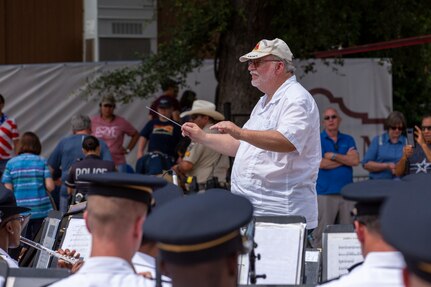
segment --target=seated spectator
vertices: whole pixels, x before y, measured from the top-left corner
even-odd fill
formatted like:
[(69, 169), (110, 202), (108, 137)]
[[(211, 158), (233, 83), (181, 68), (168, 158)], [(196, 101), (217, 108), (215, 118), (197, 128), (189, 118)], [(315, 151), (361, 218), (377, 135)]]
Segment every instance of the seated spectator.
[[(148, 122), (141, 131), (138, 143), (138, 161), (136, 167), (136, 173), (149, 174), (159, 174), (168, 169), (174, 164), (177, 157), (176, 151), (176, 147), (180, 140), (181, 136), (181, 131), (180, 127), (169, 121), (161, 116)], [(171, 101), (167, 99), (162, 99), (159, 103), (157, 111), (168, 118), (172, 118), (173, 106)], [(145, 149), (148, 144), (148, 153), (144, 156)]]
[(416, 144), (414, 147), (410, 144), (403, 147), (403, 154), (400, 160), (396, 166), (396, 176), (404, 176), (408, 174), (421, 173), (431, 173), (431, 114), (422, 117), (421, 128), (415, 126)]
[(400, 112), (394, 111), (386, 118), (384, 126), (386, 132), (381, 135), (374, 137), (366, 153), (362, 162), (364, 168), (370, 172), (369, 177), (371, 179), (393, 179), (396, 173), (395, 170), (396, 163), (401, 159), (403, 152), (403, 148), (407, 141), (405, 137), (402, 134), (406, 127), (406, 123), (404, 115)]
[(46, 159), (40, 156), (41, 150), (41, 144), (37, 135), (31, 132), (25, 132), (20, 141), (19, 151), (17, 156), (8, 161), (2, 180), (6, 188), (14, 191), (18, 206), (26, 207), (31, 209), (31, 217), (26, 232), (25, 237), (33, 239), (40, 228), (44, 219), (53, 208), (49, 194), (55, 187)]

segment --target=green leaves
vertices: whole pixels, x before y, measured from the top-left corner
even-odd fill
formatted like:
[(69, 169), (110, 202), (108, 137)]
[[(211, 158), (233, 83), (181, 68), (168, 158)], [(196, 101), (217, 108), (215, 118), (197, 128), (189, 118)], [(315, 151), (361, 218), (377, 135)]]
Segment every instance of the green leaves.
[(231, 8), (229, 0), (205, 1), (170, 0), (164, 1), (163, 6), (175, 13), (176, 25), (173, 30), (172, 37), (166, 42), (159, 45), (158, 53), (142, 58), (140, 64), (135, 67), (128, 67), (105, 73), (94, 79), (89, 79), (87, 88), (83, 91), (83, 95), (88, 98), (93, 97), (99, 97), (107, 93), (114, 93), (118, 101), (126, 103), (136, 97), (145, 98), (150, 96), (158, 90), (160, 82), (167, 77), (174, 78), (184, 84), (188, 73), (200, 66), (205, 56), (213, 56), (217, 47), (219, 34), (226, 28), (231, 12)]

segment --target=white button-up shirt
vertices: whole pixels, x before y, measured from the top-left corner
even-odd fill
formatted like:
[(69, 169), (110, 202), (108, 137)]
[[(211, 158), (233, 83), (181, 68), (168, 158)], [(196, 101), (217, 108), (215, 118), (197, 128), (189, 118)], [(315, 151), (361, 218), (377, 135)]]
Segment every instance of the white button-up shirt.
[(78, 272), (72, 275), (67, 278), (57, 282), (50, 286), (61, 287), (68, 287), (66, 286), (75, 287), (84, 287), (89, 286), (94, 287), (101, 286), (99, 287), (112, 286), (112, 287), (119, 286), (154, 286), (151, 280), (147, 279), (140, 275), (136, 274), (130, 263), (125, 260), (118, 257), (92, 257), (87, 260)]
[(296, 151), (290, 152), (273, 152), (258, 148), (241, 140), (233, 167), (231, 179), (233, 193), (244, 196), (251, 201), (255, 209), (255, 215), (260, 216), (264, 215), (268, 216), (299, 215), (304, 216), (307, 221), (307, 228), (311, 229), (317, 227), (317, 208), (316, 185), (317, 176), (321, 159), (320, 130), (320, 122), (318, 108), (312, 96), (296, 81), (296, 77), (292, 76), (281, 85), (269, 102), (265, 106), (268, 96), (264, 95), (254, 108), (249, 119), (243, 128), (251, 130), (274, 130), (279, 132), (295, 146)]
[(402, 272), (405, 265), (402, 254), (398, 252), (371, 252), (366, 257), (362, 265), (355, 268), (349, 273), (341, 277), (337, 280), (331, 281), (326, 284), (320, 285), (326, 287), (348, 287), (352, 286), (371, 287), (381, 286), (402, 287), (404, 286), (402, 276)]
[(0, 257), (8, 264), (9, 268), (19, 268), (18, 263), (18, 262), (9, 256), (7, 252), (0, 248)]

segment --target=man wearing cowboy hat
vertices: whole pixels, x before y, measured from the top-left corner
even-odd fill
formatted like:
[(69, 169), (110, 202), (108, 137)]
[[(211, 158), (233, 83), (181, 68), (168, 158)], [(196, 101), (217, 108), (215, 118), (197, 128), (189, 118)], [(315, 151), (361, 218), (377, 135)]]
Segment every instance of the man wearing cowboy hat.
[[(199, 190), (204, 190), (206, 186), (207, 181), (216, 177), (221, 185), (225, 185), (227, 172), (229, 168), (229, 157), (221, 154), (202, 144), (196, 143), (191, 143), (187, 149), (185, 155), (178, 165), (174, 166), (174, 170), (181, 176), (196, 176), (199, 187)], [(195, 100), (190, 111), (185, 112), (180, 115), (181, 117), (190, 116), (192, 122), (208, 133), (218, 133), (209, 129), (209, 127), (219, 121), (224, 120), (224, 116), (220, 113), (216, 111), (214, 103), (202, 100)]]
[(295, 67), (292, 62), (293, 55), (286, 43), (282, 39), (264, 40), (259, 42), (251, 52), (239, 57), (240, 62), (248, 62), (248, 70), (251, 76), (251, 84), (264, 94), (253, 110), (247, 122), (242, 129), (230, 121), (222, 121), (211, 127), (223, 134), (208, 134), (192, 123), (185, 123), (182, 127), (183, 134), (190, 137), (192, 141), (200, 143), (227, 155), (236, 157), (232, 170), (231, 179), (231, 189), (233, 193), (244, 196), (253, 203), (256, 216), (276, 216), (295, 215), (304, 216), (307, 221), (307, 229), (314, 229), (317, 225), (317, 206), (316, 183), (321, 157), (319, 110), (316, 103), (308, 91), (298, 83), (294, 74)]

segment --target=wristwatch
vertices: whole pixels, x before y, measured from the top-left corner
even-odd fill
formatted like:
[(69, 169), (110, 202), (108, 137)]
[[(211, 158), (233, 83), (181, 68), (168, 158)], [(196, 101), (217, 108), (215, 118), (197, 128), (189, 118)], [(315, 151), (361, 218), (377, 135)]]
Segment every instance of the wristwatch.
[(335, 153), (333, 153), (331, 159), (333, 161), (334, 161), (337, 154)]

